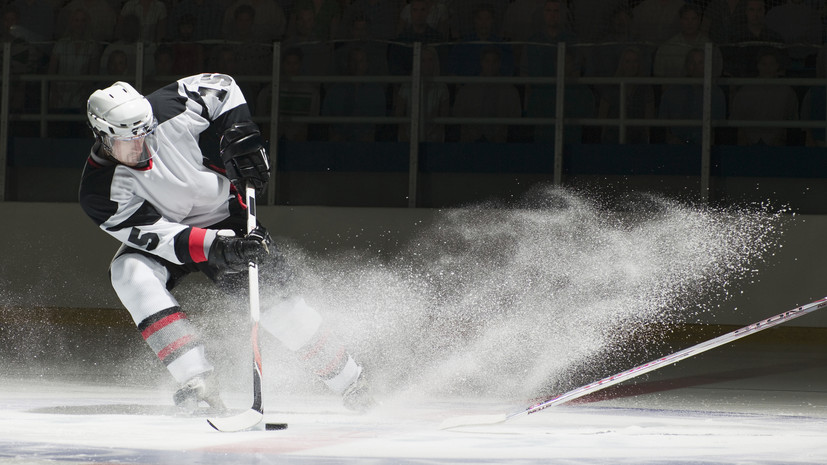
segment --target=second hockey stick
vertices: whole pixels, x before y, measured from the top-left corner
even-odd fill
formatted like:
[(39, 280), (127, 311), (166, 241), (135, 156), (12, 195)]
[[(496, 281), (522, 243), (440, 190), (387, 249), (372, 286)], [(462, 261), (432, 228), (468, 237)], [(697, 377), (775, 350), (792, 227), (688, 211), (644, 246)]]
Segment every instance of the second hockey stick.
[(752, 324), (655, 360), (577, 388), (526, 408), (509, 414), (466, 416), (450, 418), (442, 422), (440, 429), (449, 429), (464, 426), (487, 425), (501, 423), (520, 416), (531, 414), (556, 405), (562, 404), (658, 369), (766, 329), (799, 317), (827, 306), (827, 297), (821, 299)]
[[(217, 430), (225, 432), (231, 432), (247, 430), (252, 428), (259, 424), (263, 418), (262, 393), (262, 363), (258, 337), (259, 333), (260, 308), (258, 278), (258, 267), (256, 263), (251, 261), (249, 265), (249, 302), (251, 321), (251, 340), (253, 352), (253, 402), (250, 409), (234, 416), (213, 418), (207, 420), (210, 425)], [(246, 188), (247, 220), (247, 233), (252, 232), (256, 227), (256, 196), (255, 189), (249, 184)]]

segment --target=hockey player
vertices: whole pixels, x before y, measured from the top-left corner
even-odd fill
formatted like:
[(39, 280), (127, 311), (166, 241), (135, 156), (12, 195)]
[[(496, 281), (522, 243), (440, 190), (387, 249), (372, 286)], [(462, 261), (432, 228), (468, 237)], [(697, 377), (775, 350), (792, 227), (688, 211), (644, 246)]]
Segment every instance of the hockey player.
[[(172, 398), (179, 407), (194, 412), (204, 401), (212, 411), (224, 409), (210, 364), (196, 330), (170, 291), (187, 273), (202, 272), (221, 288), (244, 295), (248, 262), (258, 262), (264, 290), (284, 285), (289, 275), (281, 255), (262, 226), (246, 235), (246, 208), (239, 194), (249, 182), (259, 191), (269, 182), (269, 162), (257, 127), (252, 121), (246, 101), (234, 79), (224, 74), (201, 74), (180, 79), (144, 97), (126, 82), (117, 82), (107, 88), (95, 91), (88, 99), (87, 115), (95, 140), (83, 172), (79, 195), (82, 208), (97, 225), (122, 243), (110, 265), (111, 284), (150, 347), (181, 386)], [(343, 395), (345, 406), (360, 412), (372, 404), (360, 367), (340, 344), (334, 343), (317, 312), (298, 296), (291, 296), (263, 308), (260, 325), (305, 360), (330, 389)]]

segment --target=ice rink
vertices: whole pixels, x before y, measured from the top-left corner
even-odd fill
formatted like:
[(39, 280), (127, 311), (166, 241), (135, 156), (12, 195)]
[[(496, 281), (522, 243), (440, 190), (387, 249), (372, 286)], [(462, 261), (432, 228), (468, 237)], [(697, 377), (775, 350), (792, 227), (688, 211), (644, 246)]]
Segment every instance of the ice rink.
[[(178, 386), (141, 337), (125, 308), (68, 306), (45, 308), (26, 305), (28, 293), (58, 292), (75, 263), (43, 268), (17, 293), (0, 291), (0, 464), (132, 464), (136, 465), (251, 464), (827, 464), (827, 332), (816, 316), (804, 316), (574, 401), (497, 424), (439, 429), (447, 419), (521, 412), (534, 403), (697, 344), (824, 296), (820, 293), (800, 303), (794, 295), (812, 278), (816, 289), (823, 287), (820, 266), (807, 245), (783, 248), (788, 263), (807, 267), (808, 273), (777, 270), (793, 277), (785, 281), (755, 277), (780, 255), (781, 214), (763, 211), (705, 209), (647, 197), (610, 209), (574, 193), (552, 190), (519, 209), (482, 208), (447, 211), (387, 257), (363, 248), (316, 255), (285, 247), (288, 262), (296, 262), (301, 271), (289, 288), (318, 310), (364, 368), (378, 405), (364, 416), (352, 413), (275, 338), (261, 335), (265, 422), (289, 423), (287, 430), (219, 433), (203, 419), (178, 415), (170, 399)], [(242, 410), (251, 406), (249, 309), (237, 295), (227, 296), (196, 283), (175, 289), (216, 369), (225, 403)], [(93, 293), (108, 285), (104, 264), (98, 281), (83, 282), (82, 291)], [(275, 308), (283, 288), (270, 288), (262, 308)], [(822, 231), (813, 227), (813, 241), (821, 241)], [(750, 296), (737, 305), (731, 296)]]
[[(529, 401), (454, 397), (431, 399), (400, 395), (379, 398), (380, 406), (364, 416), (344, 411), (336, 397), (317, 393), (281, 395), (274, 388), (265, 391), (266, 422), (288, 422), (288, 430), (223, 433), (212, 430), (203, 418), (177, 417), (168, 390), (77, 372), (61, 376), (59, 367), (44, 376), (4, 373), (0, 393), (0, 463), (9, 464), (377, 464), (819, 464), (827, 463), (827, 362), (820, 330), (803, 331), (780, 327), (713, 350), (569, 404), (518, 417), (503, 424), (440, 429), (442, 421), (460, 416), (507, 413), (527, 407)], [(244, 405), (243, 393), (237, 393), (239, 405)]]

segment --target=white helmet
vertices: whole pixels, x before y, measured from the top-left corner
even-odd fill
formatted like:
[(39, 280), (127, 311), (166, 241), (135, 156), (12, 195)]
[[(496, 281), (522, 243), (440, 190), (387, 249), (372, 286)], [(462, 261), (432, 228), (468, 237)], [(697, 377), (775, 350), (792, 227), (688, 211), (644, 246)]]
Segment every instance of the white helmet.
[(87, 115), (90, 125), (95, 133), (100, 138), (107, 155), (128, 166), (142, 166), (151, 158), (157, 146), (153, 133), (158, 121), (154, 116), (150, 102), (129, 84), (120, 81), (107, 88), (93, 92), (87, 103)]

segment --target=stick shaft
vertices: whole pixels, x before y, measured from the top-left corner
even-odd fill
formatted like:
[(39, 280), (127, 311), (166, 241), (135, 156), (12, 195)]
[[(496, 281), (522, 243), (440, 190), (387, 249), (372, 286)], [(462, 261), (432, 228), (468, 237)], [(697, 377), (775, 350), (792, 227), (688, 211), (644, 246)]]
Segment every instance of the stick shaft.
[(655, 370), (736, 340), (801, 316), (827, 306), (827, 297), (821, 299), (752, 324), (674, 353), (610, 376), (567, 392), (532, 406), (524, 410), (507, 415), (508, 419), (521, 415), (535, 413), (546, 408), (570, 401)]
[[(249, 298), (251, 321), (252, 325), (251, 332), (251, 341), (253, 352), (253, 395), (254, 397), (252, 409), (257, 411), (263, 413), (261, 388), (262, 378), (262, 360), (258, 338), (259, 334), (260, 307), (259, 294), (258, 269), (256, 262), (250, 262), (248, 271), (249, 281)], [(247, 233), (251, 232), (257, 227), (256, 210), (256, 194), (255, 190), (251, 185), (247, 185), (246, 190), (247, 214)]]
[[(251, 317), (254, 322), (258, 323), (260, 315), (260, 310), (258, 278), (258, 268), (256, 262), (249, 262), (249, 292)], [(254, 188), (248, 186), (246, 190), (247, 212), (248, 210), (247, 223), (247, 233), (252, 232), (257, 227), (256, 210), (256, 194)]]

